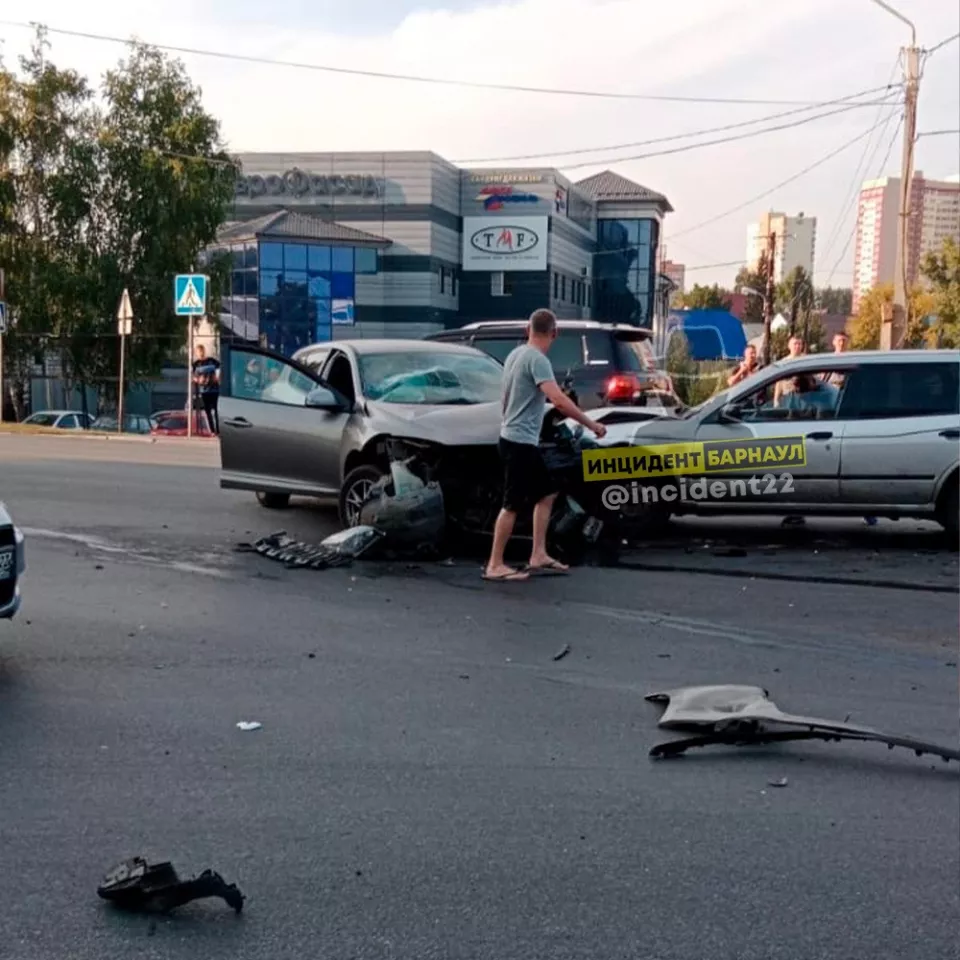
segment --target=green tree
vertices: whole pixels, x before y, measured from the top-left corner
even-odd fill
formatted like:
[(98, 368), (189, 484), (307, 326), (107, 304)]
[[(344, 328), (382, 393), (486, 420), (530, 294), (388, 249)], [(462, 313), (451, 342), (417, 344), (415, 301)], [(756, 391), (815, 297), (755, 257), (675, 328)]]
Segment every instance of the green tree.
[(924, 338), (929, 345), (953, 348), (960, 346), (960, 247), (953, 238), (947, 237), (938, 251), (932, 251), (926, 254), (921, 264), (921, 274), (929, 285), (932, 302), (932, 312), (937, 318), (925, 332)]
[(840, 288), (826, 287), (816, 291), (815, 300), (815, 308), (829, 314), (849, 316), (852, 312), (853, 291), (849, 288)]
[[(21, 339), (49, 334), (61, 348), (68, 377), (81, 385), (96, 384), (114, 394), (119, 354), (115, 314), (124, 287), (129, 289), (137, 322), (127, 347), (130, 377), (157, 375), (164, 360), (179, 353), (186, 338), (185, 324), (173, 314), (172, 277), (196, 264), (201, 251), (213, 242), (233, 194), (236, 166), (222, 148), (218, 122), (203, 109), (199, 90), (192, 84), (182, 64), (143, 44), (131, 44), (130, 55), (104, 77), (99, 106), (86, 82), (73, 71), (60, 71), (46, 59), (46, 38), (39, 30), (31, 55), (21, 62), (22, 79), (4, 78), (5, 88), (12, 88), (15, 221), (3, 235), (0, 253), (9, 272), (8, 295), (15, 307)], [(216, 315), (225, 273), (220, 261), (212, 271), (211, 315)]]
[(729, 293), (721, 288), (716, 284), (709, 286), (695, 284), (693, 288), (678, 299), (682, 307), (693, 309), (715, 309), (728, 310), (731, 304)]
[(814, 292), (812, 280), (802, 266), (797, 266), (790, 273), (777, 287), (776, 294), (775, 309), (789, 319), (789, 329), (791, 334), (803, 329), (805, 323), (809, 329), (809, 320), (814, 304)]
[(673, 381), (675, 390), (682, 402), (688, 406), (694, 406), (710, 398), (719, 389), (726, 386), (726, 379), (730, 371), (730, 364), (720, 361), (707, 361), (699, 362), (692, 359), (687, 338), (684, 334), (678, 331), (671, 337), (668, 347), (666, 362), (667, 371)]
[[(850, 349), (859, 350), (879, 349), (884, 304), (893, 304), (894, 286), (891, 282), (874, 287), (861, 297), (857, 314), (850, 325)], [(926, 335), (926, 329), (922, 321), (933, 311), (933, 297), (927, 292), (915, 287), (911, 292), (909, 308), (910, 319), (903, 347), (923, 346)]]

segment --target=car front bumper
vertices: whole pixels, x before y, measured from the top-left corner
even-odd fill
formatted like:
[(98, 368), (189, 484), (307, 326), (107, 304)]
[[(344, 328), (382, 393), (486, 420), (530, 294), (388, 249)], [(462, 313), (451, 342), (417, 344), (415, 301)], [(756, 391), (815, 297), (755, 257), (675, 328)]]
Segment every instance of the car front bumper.
[(0, 619), (12, 619), (20, 609), (21, 603), (20, 581), (26, 570), (25, 539), (21, 531), (13, 526), (12, 531), (13, 544), (9, 544), (9, 536), (4, 537), (4, 543), (0, 547), (0, 553), (7, 554), (12, 554), (12, 559), (9, 563), (12, 570), (12, 577), (8, 577), (0, 581)]

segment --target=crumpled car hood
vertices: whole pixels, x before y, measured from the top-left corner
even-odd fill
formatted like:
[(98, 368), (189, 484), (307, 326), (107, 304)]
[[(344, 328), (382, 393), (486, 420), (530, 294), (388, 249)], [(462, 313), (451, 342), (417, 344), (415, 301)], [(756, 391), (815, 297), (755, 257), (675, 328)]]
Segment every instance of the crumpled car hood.
[(919, 756), (929, 752), (946, 760), (960, 760), (960, 750), (941, 746), (910, 737), (886, 734), (873, 728), (808, 716), (788, 714), (780, 710), (763, 688), (744, 685), (717, 685), (680, 688), (648, 695), (646, 701), (667, 704), (658, 724), (661, 728), (694, 731), (702, 735), (689, 740), (659, 745), (651, 750), (651, 755), (657, 757), (678, 755), (690, 747), (714, 744), (743, 745), (807, 739), (834, 740), (863, 740), (884, 743), (890, 748), (901, 747), (912, 750)]
[(499, 437), (501, 414), (500, 403), (465, 405), (441, 405), (395, 404), (367, 400), (369, 415), (369, 428), (375, 433), (422, 440), (447, 445), (496, 445)]

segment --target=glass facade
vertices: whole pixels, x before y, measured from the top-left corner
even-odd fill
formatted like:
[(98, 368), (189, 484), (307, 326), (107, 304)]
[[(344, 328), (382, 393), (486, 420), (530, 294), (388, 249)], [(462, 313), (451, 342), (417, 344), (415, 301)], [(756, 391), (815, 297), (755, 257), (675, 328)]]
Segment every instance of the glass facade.
[(303, 242), (262, 240), (258, 243), (235, 244), (213, 252), (230, 254), (231, 260), (231, 296), (224, 299), (224, 310), (243, 323), (234, 324), (235, 333), (246, 339), (257, 339), (261, 345), (287, 356), (311, 343), (331, 340), (334, 324), (353, 324), (357, 275), (377, 274), (379, 265), (377, 249), (347, 246), (332, 246)]
[(659, 222), (653, 219), (598, 219), (597, 224), (597, 251), (594, 256), (594, 293), (593, 318), (600, 321), (623, 323), (646, 327), (652, 326), (656, 294), (656, 263), (659, 235)]

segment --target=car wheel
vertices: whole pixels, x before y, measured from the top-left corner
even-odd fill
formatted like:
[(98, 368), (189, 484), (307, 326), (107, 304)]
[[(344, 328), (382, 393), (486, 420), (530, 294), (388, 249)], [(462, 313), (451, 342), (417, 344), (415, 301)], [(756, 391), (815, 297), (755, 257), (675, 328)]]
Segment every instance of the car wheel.
[(289, 494), (266, 492), (258, 492), (256, 495), (259, 502), (265, 509), (284, 509), (289, 506), (290, 498)]
[(384, 476), (383, 472), (377, 467), (371, 464), (364, 464), (350, 471), (343, 483), (339, 497), (339, 513), (341, 525), (346, 528), (360, 525), (360, 511), (372, 489)]

